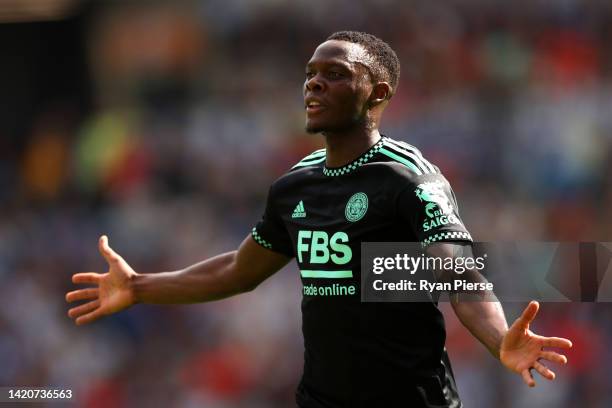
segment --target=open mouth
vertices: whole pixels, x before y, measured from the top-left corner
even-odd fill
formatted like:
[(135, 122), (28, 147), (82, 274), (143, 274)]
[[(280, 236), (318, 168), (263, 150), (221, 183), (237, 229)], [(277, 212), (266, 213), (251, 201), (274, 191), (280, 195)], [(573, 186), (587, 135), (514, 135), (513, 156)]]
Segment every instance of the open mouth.
[(318, 102), (316, 101), (311, 101), (306, 104), (306, 109), (307, 113), (316, 113), (321, 111), (325, 109), (325, 107)]

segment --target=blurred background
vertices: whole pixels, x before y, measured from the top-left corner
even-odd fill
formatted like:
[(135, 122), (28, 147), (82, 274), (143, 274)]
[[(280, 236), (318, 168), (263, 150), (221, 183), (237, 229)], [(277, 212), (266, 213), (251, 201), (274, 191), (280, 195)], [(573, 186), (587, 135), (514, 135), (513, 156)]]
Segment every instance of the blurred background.
[[(335, 30), (365, 30), (387, 40), (398, 53), (402, 64), (400, 87), (383, 119), (383, 133), (416, 145), (441, 168), (454, 187), (466, 225), (476, 240), (612, 241), (612, 3), (605, 0), (511, 1), (492, 0), (416, 1), (308, 1), (252, 0), (142, 1), (0, 0), (0, 386), (22, 385), (71, 387), (76, 397), (71, 405), (89, 407), (291, 407), (303, 364), (300, 311), (301, 286), (295, 265), (287, 267), (249, 294), (219, 302), (188, 306), (139, 306), (90, 326), (76, 328), (68, 318), (64, 293), (72, 288), (69, 276), (78, 271), (104, 271), (106, 266), (97, 251), (97, 237), (106, 232), (113, 247), (141, 273), (177, 269), (237, 246), (261, 216), (269, 184), (305, 155), (322, 146), (322, 137), (305, 134), (301, 91), (305, 64), (317, 45)], [(533, 329), (543, 334), (570, 337), (574, 343), (567, 368), (554, 367), (559, 378), (552, 384), (538, 377), (538, 388), (528, 389), (518, 376), (509, 373), (461, 326), (445, 304), (449, 350), (465, 407), (612, 407), (612, 306), (605, 303), (544, 304)], [(515, 319), (525, 304), (505, 304), (509, 320)]]

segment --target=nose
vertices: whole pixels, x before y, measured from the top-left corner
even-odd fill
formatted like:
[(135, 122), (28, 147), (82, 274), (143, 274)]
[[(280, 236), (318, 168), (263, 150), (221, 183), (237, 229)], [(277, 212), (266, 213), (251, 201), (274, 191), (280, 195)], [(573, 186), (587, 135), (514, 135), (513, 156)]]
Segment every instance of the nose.
[(305, 81), (305, 90), (313, 92), (314, 91), (322, 91), (324, 88), (324, 83), (321, 79), (319, 75), (320, 74), (315, 74), (315, 75)]

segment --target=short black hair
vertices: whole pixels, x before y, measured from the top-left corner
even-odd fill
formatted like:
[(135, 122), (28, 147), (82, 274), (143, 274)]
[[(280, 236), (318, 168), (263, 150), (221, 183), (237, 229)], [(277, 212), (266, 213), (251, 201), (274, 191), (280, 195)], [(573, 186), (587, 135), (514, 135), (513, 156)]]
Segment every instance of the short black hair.
[(400, 73), (400, 62), (395, 52), (388, 43), (373, 35), (368, 33), (355, 31), (339, 31), (330, 35), (326, 40), (337, 40), (351, 42), (361, 45), (374, 59), (374, 66), (368, 67), (374, 77), (374, 81), (384, 81), (389, 83), (392, 88), (391, 95), (395, 93), (399, 79)]

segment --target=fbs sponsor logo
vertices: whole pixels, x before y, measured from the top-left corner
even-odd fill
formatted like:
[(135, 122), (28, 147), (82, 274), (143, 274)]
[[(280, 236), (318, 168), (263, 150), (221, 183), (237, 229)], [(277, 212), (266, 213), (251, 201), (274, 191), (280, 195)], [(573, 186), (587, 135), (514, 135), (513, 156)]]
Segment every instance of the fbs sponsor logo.
[(345, 215), (346, 219), (350, 222), (355, 222), (360, 220), (366, 214), (368, 207), (368, 198), (366, 194), (362, 192), (358, 192), (352, 196), (348, 201), (345, 210)]
[(306, 214), (303, 202), (301, 199), (295, 208), (292, 215), (292, 218), (305, 218), (306, 216)]
[(424, 209), (428, 218), (423, 222), (423, 231), (426, 232), (440, 226), (450, 224), (460, 224), (460, 221), (454, 213), (454, 207), (444, 189), (444, 183), (439, 180), (436, 181), (419, 184), (415, 190), (416, 195), (420, 201), (426, 203)]
[(303, 252), (309, 255), (308, 263), (313, 264), (327, 264), (330, 260), (336, 265), (344, 265), (350, 262), (352, 258), (352, 251), (349, 245), (349, 236), (344, 232), (336, 232), (330, 237), (328, 233), (323, 231), (299, 230), (298, 235), (296, 252), (298, 261), (301, 265), (304, 261)]

